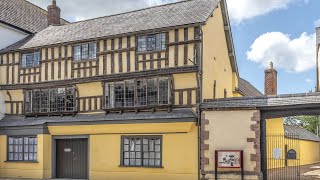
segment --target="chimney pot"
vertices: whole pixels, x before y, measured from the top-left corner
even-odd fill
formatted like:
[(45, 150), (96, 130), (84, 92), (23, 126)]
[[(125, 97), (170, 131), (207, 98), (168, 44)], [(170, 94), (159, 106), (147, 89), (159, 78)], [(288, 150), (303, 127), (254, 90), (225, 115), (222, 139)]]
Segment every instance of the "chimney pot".
[(270, 65), (269, 69), (265, 70), (265, 95), (277, 95), (277, 71), (274, 69), (273, 62), (270, 62)]
[(61, 10), (56, 4), (56, 0), (52, 0), (52, 5), (49, 5), (48, 7), (48, 11), (47, 18), (48, 26), (53, 25), (61, 25), (60, 20), (60, 16)]

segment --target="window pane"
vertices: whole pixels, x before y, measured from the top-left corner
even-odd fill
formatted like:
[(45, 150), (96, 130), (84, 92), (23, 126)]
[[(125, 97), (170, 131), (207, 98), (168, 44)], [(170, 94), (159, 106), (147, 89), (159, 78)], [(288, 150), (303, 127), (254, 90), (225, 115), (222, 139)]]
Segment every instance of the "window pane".
[(80, 60), (81, 60), (81, 46), (79, 45), (77, 46), (75, 46), (74, 49), (74, 60), (77, 60), (75, 61)]
[(147, 82), (147, 97), (148, 101), (147, 101), (148, 103), (146, 104), (151, 105), (157, 105), (158, 103), (158, 90), (157, 79), (148, 79)]
[(139, 36), (138, 39), (137, 44), (138, 42), (137, 47), (138, 45), (138, 51), (141, 52), (146, 51), (146, 36)]
[(66, 88), (66, 111), (74, 111), (74, 89), (73, 87), (70, 87)]
[(88, 44), (82, 44), (81, 47), (81, 51), (82, 55), (81, 53), (81, 59), (84, 60), (88, 59)]
[(147, 49), (148, 51), (152, 51), (156, 50), (156, 35), (149, 35), (147, 38)]
[(33, 112), (31, 111), (32, 109), (32, 105), (31, 107), (32, 102), (31, 104), (32, 95), (32, 91), (26, 91), (25, 96), (25, 112), (29, 113)]
[(46, 88), (45, 90), (41, 90), (41, 105), (40, 109), (41, 107), (41, 112), (48, 112), (49, 108), (48, 110), (49, 106), (49, 92)]
[(125, 95), (126, 107), (130, 107), (134, 106), (134, 99), (135, 95), (134, 97), (135, 92), (134, 94), (135, 83), (132, 79), (131, 81), (126, 81), (125, 84), (126, 88), (125, 86)]
[(115, 85), (114, 89), (115, 99), (115, 107), (124, 107), (124, 83), (118, 83), (116, 84)]
[(168, 104), (168, 99), (169, 95), (168, 94), (169, 92), (168, 87), (169, 89), (168, 84), (168, 78), (159, 78), (159, 104), (161, 105)]
[(26, 66), (28, 67), (32, 67), (34, 63), (34, 59), (33, 55), (35, 54), (32, 53), (28, 53), (30, 54), (26, 54)]
[(22, 67), (26, 67), (26, 54), (22, 54), (21, 59), (21, 65)]
[(65, 88), (58, 88), (57, 104), (57, 107), (58, 111), (65, 111), (65, 94), (66, 96)]
[(96, 47), (96, 43), (90, 43), (89, 46), (89, 59), (95, 59), (96, 58), (96, 54), (97, 50)]
[(39, 90), (34, 90), (33, 92), (33, 96), (32, 105), (33, 103), (32, 108), (32, 112), (38, 112), (40, 111), (41, 91)]
[(146, 99), (147, 95), (146, 92), (147, 94), (146, 89), (146, 80), (137, 80), (137, 106), (145, 106), (146, 104)]
[(49, 90), (50, 96), (50, 112), (56, 112), (57, 110), (57, 100), (58, 102), (57, 97), (58, 92), (57, 89), (51, 89)]
[(38, 66), (40, 61), (40, 52), (34, 52), (34, 61), (33, 66)]

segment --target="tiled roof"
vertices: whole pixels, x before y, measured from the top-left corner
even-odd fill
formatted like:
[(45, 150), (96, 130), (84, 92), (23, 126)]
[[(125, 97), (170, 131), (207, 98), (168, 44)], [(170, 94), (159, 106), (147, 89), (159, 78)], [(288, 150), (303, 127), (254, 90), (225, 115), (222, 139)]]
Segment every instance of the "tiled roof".
[(292, 137), (292, 135), (297, 135), (299, 139), (303, 140), (314, 141), (318, 141), (320, 140), (318, 136), (317, 138), (317, 135), (301, 127), (292, 126), (288, 125), (284, 125), (285, 135), (285, 136), (290, 137)]
[(231, 108), (258, 108), (271, 107), (286, 106), (303, 105), (307, 105), (320, 104), (320, 93), (305, 93), (303, 94), (297, 94), (281, 95), (273, 96), (251, 97), (229, 98), (225, 99), (210, 100), (207, 100), (203, 103), (202, 108), (207, 109)]
[(123, 123), (146, 122), (144, 121), (153, 122), (194, 122), (197, 117), (192, 109), (175, 109), (171, 112), (161, 111), (154, 112), (126, 113), (121, 114), (117, 113), (111, 113), (105, 116), (105, 113), (97, 114), (78, 114), (75, 116), (62, 116), (64, 117), (56, 116), (49, 116), (29, 117), (13, 115), (6, 115), (0, 122), (0, 127), (30, 126), (42, 125), (46, 123), (82, 123), (86, 124), (95, 123), (115, 123), (113, 124), (119, 123)]
[(191, 24), (202, 23), (206, 22), (210, 15), (213, 13), (214, 9), (221, 0), (186, 0), (174, 3), (128, 12), (94, 19), (77, 22), (62, 26), (51, 26), (36, 34), (34, 38), (19, 49), (24, 49), (29, 48), (62, 43), (93, 39), (101, 37), (106, 37), (116, 35), (125, 34), (143, 31)]
[(263, 94), (249, 82), (241, 78), (239, 78), (239, 83), (238, 88), (240, 92), (241, 93), (245, 96), (255, 97), (258, 96), (263, 96)]
[[(47, 28), (47, 11), (25, 0), (0, 0), (0, 21), (4, 22), (11, 25), (32, 33), (36, 33), (39, 32), (44, 29)], [(64, 24), (69, 23), (61, 18), (61, 23)]]
[(320, 28), (319, 26), (316, 30), (316, 34), (317, 38), (316, 37), (317, 41), (318, 46), (320, 43)]

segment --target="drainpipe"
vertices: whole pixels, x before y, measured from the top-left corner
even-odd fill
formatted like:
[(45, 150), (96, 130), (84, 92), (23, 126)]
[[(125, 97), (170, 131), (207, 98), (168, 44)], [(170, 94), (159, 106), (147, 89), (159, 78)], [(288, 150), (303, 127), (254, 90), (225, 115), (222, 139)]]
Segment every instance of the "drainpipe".
[(198, 121), (197, 123), (198, 127), (198, 180), (201, 180), (201, 116), (202, 110), (201, 112), (202, 96), (202, 88), (203, 74), (202, 76), (203, 70), (203, 35), (202, 26), (200, 26), (200, 33), (199, 37), (201, 41), (201, 47), (200, 45), (201, 50), (200, 57), (200, 61), (196, 60), (199, 62), (198, 69), (197, 79), (198, 83), (198, 99), (199, 97), (197, 107)]

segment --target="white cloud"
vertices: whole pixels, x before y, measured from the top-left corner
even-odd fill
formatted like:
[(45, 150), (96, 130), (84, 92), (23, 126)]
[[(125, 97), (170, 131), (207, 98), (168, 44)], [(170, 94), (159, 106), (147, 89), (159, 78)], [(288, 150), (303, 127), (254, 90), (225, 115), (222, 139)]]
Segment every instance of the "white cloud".
[(315, 21), (314, 22), (314, 26), (316, 27), (320, 27), (320, 19), (319, 19)]
[(251, 46), (251, 50), (247, 52), (247, 59), (262, 65), (264, 67), (268, 67), (270, 61), (274, 61), (275, 68), (279, 69), (283, 69), (288, 72), (303, 72), (311, 69), (316, 66), (316, 56), (315, 47), (316, 35), (314, 34), (309, 35), (306, 33), (302, 33), (300, 37), (292, 39), (291, 40), (290, 35), (279, 32), (269, 32), (258, 37)]
[(265, 15), (273, 11), (283, 9), (287, 9), (288, 5), (294, 2), (301, 2), (308, 3), (308, 0), (227, 0), (230, 17), (230, 19), (234, 22), (238, 24), (245, 20), (251, 19), (257, 16)]
[(309, 84), (312, 84), (314, 81), (312, 79), (308, 78), (304, 80), (306, 81), (305, 82)]
[[(70, 21), (77, 21), (82, 20), (99, 17), (108, 15), (120, 13), (134, 10), (147, 7), (176, 1), (177, 0), (123, 0), (119, 1), (111, 0), (91, 0), (90, 2), (87, 0), (78, 0), (74, 1), (68, 0), (67, 1), (63, 0), (57, 0), (57, 4), (61, 9), (62, 17)], [(29, 1), (43, 8), (43, 9), (47, 9), (47, 6), (51, 4), (51, 0), (27, 0)]]

